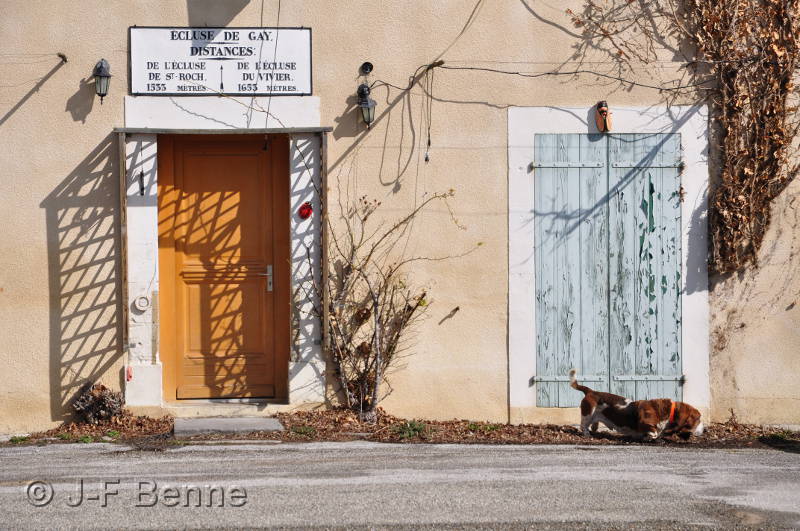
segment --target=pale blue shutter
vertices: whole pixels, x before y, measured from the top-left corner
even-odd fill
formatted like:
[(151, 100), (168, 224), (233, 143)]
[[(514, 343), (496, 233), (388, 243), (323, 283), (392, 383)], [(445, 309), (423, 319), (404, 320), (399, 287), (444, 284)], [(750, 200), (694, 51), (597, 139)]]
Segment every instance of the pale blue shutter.
[(676, 134), (609, 134), (610, 208), (610, 348), (611, 392), (635, 399), (666, 398), (681, 400), (681, 261), (680, 136)]
[(578, 405), (582, 395), (569, 387), (567, 373), (573, 366), (580, 370), (582, 381), (602, 390), (608, 388), (608, 311), (607, 276), (608, 254), (607, 219), (607, 139), (600, 135), (570, 134), (535, 135), (534, 165), (536, 297), (537, 367), (536, 378), (537, 404), (542, 407), (569, 407)]
[(581, 381), (598, 390), (609, 391), (634, 399), (661, 397), (681, 399), (681, 305), (680, 137), (676, 134), (546, 134), (534, 136), (534, 178), (536, 358), (537, 405), (541, 407), (568, 407), (578, 405), (583, 395), (569, 387), (567, 373), (571, 367), (579, 368)]

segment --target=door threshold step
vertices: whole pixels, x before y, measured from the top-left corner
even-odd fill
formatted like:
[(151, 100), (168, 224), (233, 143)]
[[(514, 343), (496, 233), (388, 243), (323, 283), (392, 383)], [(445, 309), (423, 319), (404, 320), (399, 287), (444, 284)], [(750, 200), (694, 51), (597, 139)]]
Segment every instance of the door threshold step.
[(170, 402), (165, 406), (174, 409), (183, 409), (187, 410), (195, 408), (212, 407), (222, 409), (232, 409), (236, 408), (247, 409), (253, 409), (266, 407), (274, 405), (282, 405), (286, 402), (273, 401), (262, 399), (194, 399), (192, 400), (185, 400), (178, 402)]
[(277, 418), (269, 417), (194, 417), (190, 418), (176, 418), (174, 424), (174, 437), (184, 437), (198, 435), (218, 433), (248, 433), (260, 431), (284, 431), (285, 429)]

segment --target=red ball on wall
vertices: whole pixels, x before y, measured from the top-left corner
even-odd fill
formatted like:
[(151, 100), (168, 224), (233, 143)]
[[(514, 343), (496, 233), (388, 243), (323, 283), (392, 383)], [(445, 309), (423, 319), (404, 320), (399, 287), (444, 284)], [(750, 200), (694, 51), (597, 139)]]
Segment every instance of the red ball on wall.
[(310, 202), (306, 202), (300, 206), (298, 210), (298, 216), (303, 220), (307, 219), (311, 216), (313, 212), (313, 208)]

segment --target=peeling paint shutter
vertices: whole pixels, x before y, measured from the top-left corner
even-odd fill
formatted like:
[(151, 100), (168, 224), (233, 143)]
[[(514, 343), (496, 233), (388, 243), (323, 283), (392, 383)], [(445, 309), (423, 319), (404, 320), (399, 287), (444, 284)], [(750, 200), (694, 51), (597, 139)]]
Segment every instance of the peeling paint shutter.
[(576, 407), (583, 395), (569, 387), (567, 373), (572, 366), (578, 368), (587, 385), (603, 389), (608, 388), (608, 307), (607, 164), (607, 140), (605, 136), (578, 134), (556, 134), (535, 136), (535, 232), (537, 367), (537, 404), (543, 407)]
[(610, 188), (610, 340), (611, 392), (636, 399), (664, 398), (681, 399), (681, 317), (680, 294), (681, 286), (680, 137), (676, 134), (624, 134), (609, 136)]
[(567, 373), (572, 366), (578, 368), (585, 385), (639, 399), (657, 397), (680, 399), (681, 354), (680, 347), (680, 137), (675, 134), (622, 134), (618, 135), (548, 134), (535, 136), (534, 168), (535, 172), (534, 201), (536, 285), (536, 372), (537, 404), (541, 407), (577, 407), (583, 395), (569, 387)]

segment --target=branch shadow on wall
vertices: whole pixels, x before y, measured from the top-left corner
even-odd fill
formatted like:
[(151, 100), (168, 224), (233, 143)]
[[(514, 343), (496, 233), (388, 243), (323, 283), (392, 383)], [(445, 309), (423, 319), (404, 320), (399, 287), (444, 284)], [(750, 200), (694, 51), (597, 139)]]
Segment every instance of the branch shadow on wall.
[(122, 312), (120, 266), (119, 194), (117, 148), (114, 135), (107, 135), (39, 205), (45, 209), (47, 238), (49, 291), (50, 305), (49, 340), (51, 415), (53, 421), (65, 421), (71, 418), (71, 403), (84, 384), (113, 377), (109, 372), (122, 359)]
[[(605, 75), (625, 77), (635, 81), (640, 74), (630, 70), (635, 60), (647, 57), (651, 60), (658, 59), (651, 56), (656, 48), (663, 52), (667, 52), (673, 61), (689, 63), (694, 51), (688, 40), (682, 36), (673, 42), (674, 32), (664, 19), (665, 5), (655, 9), (644, 2), (631, 6), (632, 2), (610, 3), (601, 7), (593, 2), (584, 2), (581, 9), (560, 11), (560, 19), (551, 19), (535, 9), (531, 0), (519, 0), (523, 8), (540, 23), (552, 27), (561, 33), (565, 39), (572, 39), (572, 54), (561, 62), (554, 70), (560, 71), (571, 64), (576, 65), (568, 70), (578, 70), (602, 68), (601, 73)], [(607, 86), (616, 90), (630, 91), (633, 86), (625, 82), (612, 80)], [(686, 71), (681, 75), (682, 81), (699, 73)], [(588, 21), (596, 21), (597, 27), (589, 26)]]
[(66, 60), (61, 60), (56, 64), (50, 70), (37, 80), (34, 86), (15, 104), (0, 118), (0, 126), (1, 126), (38, 91), (66, 62)]

